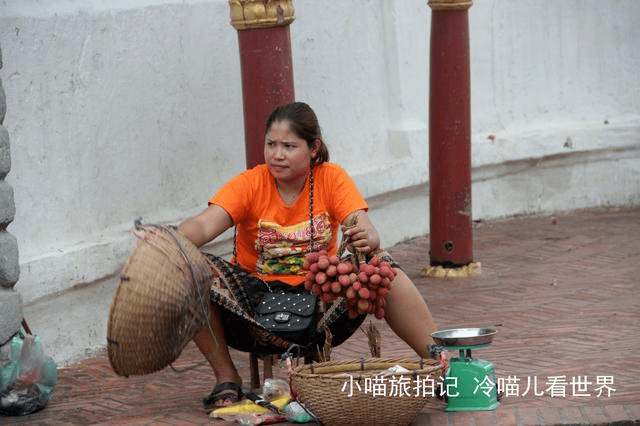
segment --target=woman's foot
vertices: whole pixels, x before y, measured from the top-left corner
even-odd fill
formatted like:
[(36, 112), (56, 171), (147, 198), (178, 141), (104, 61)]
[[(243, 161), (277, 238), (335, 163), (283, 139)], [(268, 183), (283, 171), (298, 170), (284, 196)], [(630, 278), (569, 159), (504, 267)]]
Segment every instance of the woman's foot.
[(215, 387), (209, 396), (203, 399), (203, 403), (206, 409), (214, 409), (224, 407), (240, 401), (244, 395), (241, 386), (233, 382), (224, 382), (215, 386)]

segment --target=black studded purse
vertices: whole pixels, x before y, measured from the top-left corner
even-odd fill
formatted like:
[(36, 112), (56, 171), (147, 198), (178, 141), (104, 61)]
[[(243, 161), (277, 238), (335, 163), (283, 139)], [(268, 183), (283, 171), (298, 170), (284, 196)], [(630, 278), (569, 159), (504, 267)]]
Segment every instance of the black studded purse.
[(318, 297), (309, 293), (290, 293), (274, 292), (265, 294), (254, 313), (254, 319), (268, 331), (290, 342), (304, 347), (315, 343), (318, 306)]

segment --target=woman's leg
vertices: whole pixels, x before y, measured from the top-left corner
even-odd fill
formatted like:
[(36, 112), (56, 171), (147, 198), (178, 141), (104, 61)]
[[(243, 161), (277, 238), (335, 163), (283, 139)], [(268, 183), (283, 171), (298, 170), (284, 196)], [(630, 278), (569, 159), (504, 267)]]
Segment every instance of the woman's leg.
[(396, 269), (397, 273), (387, 297), (387, 304), (385, 310), (385, 319), (393, 331), (418, 353), (422, 358), (430, 358), (428, 346), (433, 343), (431, 333), (438, 330), (426, 303), (414, 284), (401, 269)]
[[(242, 380), (235, 367), (231, 358), (225, 337), (219, 309), (212, 305), (212, 307), (209, 319), (210, 328), (205, 326), (193, 337), (194, 342), (210, 364), (216, 377), (217, 384), (229, 382), (242, 386)], [(217, 404), (223, 406), (233, 401), (223, 399)], [(223, 392), (230, 392), (228, 390)]]

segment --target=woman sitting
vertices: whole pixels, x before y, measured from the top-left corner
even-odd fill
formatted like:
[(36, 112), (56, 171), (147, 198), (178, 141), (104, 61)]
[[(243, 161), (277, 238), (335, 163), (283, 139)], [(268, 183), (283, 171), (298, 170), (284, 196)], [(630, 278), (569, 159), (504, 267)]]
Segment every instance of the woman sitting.
[[(315, 113), (307, 104), (297, 102), (280, 106), (267, 118), (264, 149), (265, 164), (244, 172), (229, 181), (210, 199), (208, 207), (200, 214), (183, 222), (178, 230), (199, 247), (214, 239), (230, 227), (236, 226), (235, 255), (232, 264), (226, 263), (222, 271), (229, 274), (243, 274), (251, 284), (244, 290), (251, 298), (256, 284), (266, 286), (268, 290), (287, 288), (293, 291), (304, 291), (305, 272), (302, 267), (306, 252), (324, 250), (331, 254), (336, 252), (340, 225), (352, 249), (366, 255), (380, 248), (379, 236), (367, 214), (368, 206), (351, 179), (341, 167), (329, 162), (329, 152), (323, 140)], [(241, 345), (243, 330), (238, 325), (225, 327), (225, 313), (214, 305), (210, 315), (210, 327), (204, 327), (193, 339), (210, 364), (216, 377), (217, 385), (204, 403), (209, 408), (225, 406), (242, 398), (242, 381), (231, 358), (228, 345), (238, 347), (232, 341)], [(397, 273), (388, 294), (384, 318), (394, 332), (422, 357), (429, 358), (430, 335), (436, 328), (428, 307), (413, 283), (401, 269), (395, 268)], [(354, 318), (342, 314), (331, 329), (335, 341), (344, 341), (363, 322), (362, 316)], [(345, 218), (357, 216), (357, 226), (348, 228), (344, 227)]]

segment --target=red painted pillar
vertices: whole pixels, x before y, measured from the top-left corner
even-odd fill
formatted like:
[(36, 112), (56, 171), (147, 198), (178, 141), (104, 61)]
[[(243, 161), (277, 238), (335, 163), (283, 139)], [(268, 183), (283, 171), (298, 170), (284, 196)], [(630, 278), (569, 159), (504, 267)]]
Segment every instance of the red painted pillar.
[(429, 127), (430, 207), (430, 265), (451, 268), (467, 265), (473, 262), (472, 243), (471, 190), (471, 145), (470, 76), (468, 10), (473, 1), (449, 0), (430, 0), (428, 5), (432, 8), (430, 68)]
[(231, 23), (238, 31), (238, 38), (242, 78), (246, 160), (247, 169), (264, 162), (263, 146), (265, 122), (270, 112), (281, 104), (291, 102), (295, 99), (294, 93), (293, 70), (289, 25), (294, 19), (292, 0), (253, 1), (249, 0), (229, 0), (231, 11)]

